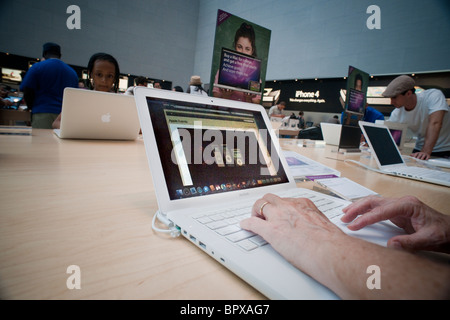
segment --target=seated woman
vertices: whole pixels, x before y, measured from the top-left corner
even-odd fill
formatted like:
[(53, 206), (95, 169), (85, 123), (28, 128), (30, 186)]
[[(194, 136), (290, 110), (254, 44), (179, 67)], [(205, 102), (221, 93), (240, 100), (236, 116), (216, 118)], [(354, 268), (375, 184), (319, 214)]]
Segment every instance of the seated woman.
[[(95, 53), (90, 59), (88, 65), (88, 78), (89, 76), (88, 88), (95, 91), (112, 92), (117, 93), (118, 91), (120, 71), (118, 63), (116, 59), (112, 56), (106, 53)], [(53, 128), (60, 129), (61, 115), (60, 113), (59, 115), (55, 120), (52, 125)]]

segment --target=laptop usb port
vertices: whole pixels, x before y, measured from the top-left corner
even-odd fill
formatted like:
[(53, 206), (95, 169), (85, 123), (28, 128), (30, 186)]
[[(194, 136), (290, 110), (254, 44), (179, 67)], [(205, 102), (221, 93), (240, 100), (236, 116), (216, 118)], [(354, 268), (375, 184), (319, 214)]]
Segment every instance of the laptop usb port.
[(200, 241), (199, 242), (199, 246), (205, 250), (206, 250), (206, 245)]
[(193, 236), (191, 235), (189, 236), (191, 241), (196, 242), (196, 238)]

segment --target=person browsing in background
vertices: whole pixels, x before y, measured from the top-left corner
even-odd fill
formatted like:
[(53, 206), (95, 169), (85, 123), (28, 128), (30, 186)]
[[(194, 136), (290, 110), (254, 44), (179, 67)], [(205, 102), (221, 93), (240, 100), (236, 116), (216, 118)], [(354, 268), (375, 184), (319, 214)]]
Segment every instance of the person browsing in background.
[(394, 122), (405, 123), (417, 138), (416, 144), (411, 156), (423, 160), (428, 160), (431, 156), (442, 157), (450, 157), (450, 118), (448, 110), (449, 108), (444, 95), (440, 90), (434, 89), (430, 89), (417, 93), (415, 91), (415, 80), (405, 74), (394, 79), (388, 86), (382, 95), (391, 99), (391, 104), (395, 107), (390, 116), (389, 121)]
[(303, 111), (299, 111), (299, 117), (298, 115), (299, 123), (298, 127), (301, 129), (305, 129), (306, 123), (304, 117), (304, 113)]
[(172, 88), (172, 91), (180, 92), (184, 92), (184, 91), (181, 86), (174, 86), (176, 87)]
[(305, 124), (304, 113), (303, 111), (299, 111), (298, 117), (297, 115), (296, 117), (295, 113), (292, 113), (290, 117), (290, 119), (300, 120), (297, 126), (300, 129), (305, 129)]
[(281, 101), (281, 102), (276, 105), (275, 105), (270, 108), (268, 113), (269, 117), (273, 117), (284, 118), (285, 116), (283, 113), (284, 108), (285, 110), (286, 103), (283, 101)]
[(375, 120), (383, 120), (384, 122), (384, 116), (381, 112), (374, 108), (369, 106), (367, 106), (364, 114), (363, 121), (374, 123), (377, 121)]
[[(378, 120), (383, 120), (383, 122), (385, 118), (384, 116), (381, 112), (374, 108), (369, 106), (366, 103), (366, 106), (363, 117), (362, 116), (362, 121), (374, 123)], [(360, 116), (354, 114), (346, 113), (344, 110), (341, 114), (341, 122), (344, 124), (348, 125), (352, 122), (356, 124)]]
[(134, 95), (133, 89), (137, 86), (147, 87), (148, 86), (148, 82), (147, 78), (143, 77), (144, 76), (140, 76), (136, 78), (134, 82), (135, 82), (135, 86), (132, 86), (128, 88), (124, 94), (127, 95)]
[[(364, 113), (364, 114), (361, 119), (361, 121), (369, 122), (374, 123), (378, 120), (383, 120), (385, 119), (383, 114), (379, 111), (374, 108), (369, 106), (366, 103), (366, 107)], [(341, 115), (341, 118), (342, 124), (346, 125), (357, 124), (360, 118), (360, 116), (355, 114), (346, 113), (344, 110)], [(365, 138), (363, 134), (361, 134), (361, 138), (360, 139), (361, 143), (364, 143), (364, 145), (367, 145)]]
[[(97, 53), (92, 55), (89, 61), (88, 66), (88, 78), (89, 76), (88, 88), (92, 90), (106, 92), (118, 93), (120, 71), (119, 66), (117, 61), (114, 57), (109, 54), (105, 53)], [(53, 123), (51, 127), (58, 129), (60, 128), (61, 114), (60, 114)]]
[[(450, 267), (447, 263), (435, 261), (412, 253), (413, 251), (422, 250), (450, 253), (450, 216), (442, 214), (426, 205), (415, 197), (409, 196), (397, 199), (390, 199), (374, 196), (365, 197), (343, 209), (344, 214), (341, 219), (349, 229), (355, 231), (374, 223), (388, 219), (399, 227), (405, 230), (405, 234), (396, 236), (388, 240), (386, 248), (346, 234), (326, 217), (308, 198), (281, 198), (273, 194), (267, 194), (253, 204), (252, 217), (241, 221), (241, 227), (258, 234), (288, 261), (293, 265), (327, 287), (343, 299), (450, 299)], [(367, 270), (370, 265), (377, 265), (381, 271), (381, 288), (377, 290), (369, 290), (367, 283), (368, 278)]]
[(87, 87), (85, 79), (80, 78), (78, 82), (78, 88), (83, 89), (87, 89)]
[(328, 123), (340, 124), (339, 117), (336, 115), (332, 116), (334, 117), (328, 119), (327, 122)]
[[(233, 45), (234, 50), (241, 53), (257, 58), (256, 39), (255, 32), (252, 26), (244, 22), (236, 31), (234, 40)], [(213, 96), (216, 97), (234, 100), (241, 101), (256, 103), (260, 103), (261, 99), (261, 95), (250, 94), (235, 90), (225, 89), (214, 86), (213, 91)], [(214, 82), (216, 84), (218, 84), (219, 75), (219, 71), (217, 71)]]
[(14, 103), (10, 100), (7, 99), (9, 94), (10, 90), (9, 86), (3, 85), (5, 84), (0, 84), (0, 107), (8, 107), (13, 106)]
[(208, 96), (207, 92), (206, 92), (202, 86), (202, 82), (200, 76), (194, 75), (195, 76), (191, 76), (191, 77), (188, 90), (187, 89), (187, 93), (195, 94), (200, 95)]
[(61, 49), (59, 45), (55, 43), (48, 42), (43, 45), (43, 59), (40, 63), (35, 63), (27, 72), (20, 86), (20, 90), (24, 93), (24, 97), (28, 108), (32, 111), (31, 124), (33, 128), (37, 128), (52, 129), (52, 124), (61, 112), (63, 95), (64, 89), (67, 87), (78, 88), (78, 77), (76, 72), (68, 65), (61, 60)]
[(153, 88), (160, 89), (162, 89), (161, 82), (159, 81), (155, 81), (153, 84)]

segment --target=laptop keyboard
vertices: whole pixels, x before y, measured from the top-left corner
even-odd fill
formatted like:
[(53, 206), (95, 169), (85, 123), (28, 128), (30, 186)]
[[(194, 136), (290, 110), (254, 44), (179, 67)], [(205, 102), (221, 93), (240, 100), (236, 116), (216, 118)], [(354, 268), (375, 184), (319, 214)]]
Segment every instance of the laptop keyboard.
[[(224, 237), (229, 241), (247, 251), (254, 250), (267, 244), (267, 242), (260, 236), (252, 232), (242, 229), (239, 224), (241, 220), (249, 218), (251, 215), (252, 206), (246, 206), (242, 207), (222, 209), (217, 211), (198, 214), (193, 216), (196, 221), (214, 231), (219, 235)], [(303, 194), (299, 193), (293, 194), (290, 192), (287, 194), (278, 194), (283, 197), (304, 198), (308, 198), (330, 219), (331, 219), (342, 214), (342, 209), (347, 205), (344, 203), (320, 196), (320, 194), (309, 194), (311, 193)]]
[(445, 181), (450, 183), (450, 174), (449, 172), (434, 170), (432, 169), (413, 166), (403, 166), (392, 170), (392, 173), (401, 176), (424, 180), (431, 179), (441, 181)]

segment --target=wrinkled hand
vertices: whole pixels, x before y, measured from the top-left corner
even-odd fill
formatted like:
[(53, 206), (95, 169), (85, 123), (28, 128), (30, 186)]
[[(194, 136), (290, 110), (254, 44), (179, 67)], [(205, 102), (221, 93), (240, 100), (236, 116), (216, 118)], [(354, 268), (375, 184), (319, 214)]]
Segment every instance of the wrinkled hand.
[(450, 252), (450, 217), (442, 214), (426, 205), (416, 198), (412, 196), (407, 196), (402, 198), (390, 199), (374, 196), (369, 196), (350, 205), (342, 211), (346, 214), (340, 219), (346, 223), (350, 223), (347, 227), (351, 230), (355, 231), (380, 221), (389, 220), (400, 228), (404, 229), (407, 234), (393, 237), (388, 241), (387, 247), (400, 248), (411, 251), (420, 250), (430, 250), (435, 251)]
[[(294, 198), (281, 198), (272, 194), (266, 194), (263, 198), (256, 201), (252, 209), (252, 217), (241, 221), (241, 227), (258, 234), (264, 238), (277, 251), (289, 261), (298, 268), (310, 274), (314, 271), (317, 261), (313, 256), (320, 255), (320, 246), (325, 242), (332, 242), (335, 237), (344, 236), (346, 235), (337, 227), (321, 212), (317, 208), (312, 201), (308, 199)], [(260, 212), (260, 208), (264, 204), (262, 212)]]

